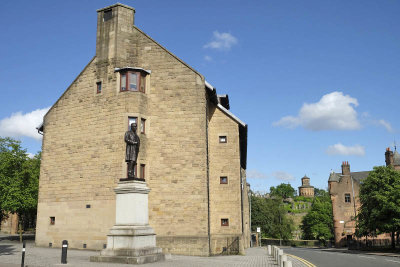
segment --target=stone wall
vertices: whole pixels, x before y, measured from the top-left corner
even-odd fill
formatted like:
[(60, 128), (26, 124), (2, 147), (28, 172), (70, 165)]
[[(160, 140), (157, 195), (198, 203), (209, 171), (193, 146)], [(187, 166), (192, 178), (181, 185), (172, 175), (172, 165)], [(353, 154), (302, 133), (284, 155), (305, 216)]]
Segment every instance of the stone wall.
[(1, 222), (0, 232), (6, 234), (17, 234), (18, 232), (18, 215), (9, 213), (7, 216), (3, 217), (3, 219)]
[[(45, 117), (37, 228), (37, 244), (43, 246), (51, 243), (58, 247), (63, 239), (69, 239), (72, 248), (82, 248), (84, 243), (90, 249), (102, 249), (107, 233), (114, 223), (115, 213), (114, 187), (119, 178), (126, 177), (125, 148), (123, 137), (128, 127), (128, 115), (146, 119), (146, 134), (140, 134), (141, 142), (138, 164), (146, 164), (146, 180), (151, 190), (149, 197), (149, 215), (150, 223), (159, 236), (206, 236), (207, 232), (206, 139), (206, 123), (204, 78), (195, 72), (136, 28), (122, 22), (131, 23), (130, 16), (118, 16), (119, 29), (109, 32), (109, 38), (117, 37), (117, 54), (109, 53), (100, 60), (96, 57), (76, 79)], [(136, 92), (119, 92), (119, 73), (114, 72), (114, 67), (133, 66), (151, 70), (151, 74), (147, 78), (146, 93)], [(98, 81), (102, 81), (102, 93), (96, 94), (96, 85)], [(131, 11), (117, 6), (119, 14), (127, 14)], [(55, 217), (55, 225), (50, 224), (50, 217)], [(102, 25), (100, 20), (98, 32), (104, 30)]]
[[(151, 191), (149, 195), (149, 222), (156, 232), (158, 245), (168, 253), (192, 255), (209, 255), (208, 224), (210, 202), (210, 215), (211, 234), (242, 237), (241, 212), (240, 164), (238, 132), (238, 125), (218, 110), (214, 120), (210, 120), (210, 130), (208, 147), (210, 155), (210, 201), (208, 197), (207, 150), (207, 115), (204, 77), (157, 43), (132, 24), (134, 16), (134, 9), (118, 4), (112, 7), (113, 18), (107, 22), (103, 20), (104, 9), (98, 12), (97, 48), (96, 55), (45, 116), (40, 179), (36, 242), (37, 246), (61, 246), (62, 240), (67, 239), (71, 248), (102, 249), (106, 241), (106, 235), (115, 222), (115, 195), (113, 191), (119, 178), (126, 177), (124, 132), (128, 129), (128, 117), (146, 118), (146, 131), (144, 135), (137, 131), (142, 141), (137, 164), (145, 164), (146, 181)], [(146, 76), (146, 92), (120, 92), (120, 74), (113, 69), (127, 67), (139, 67), (152, 72)], [(221, 130), (229, 135), (229, 140), (224, 148), (215, 143)], [(224, 174), (229, 175), (229, 183), (221, 190), (218, 177)], [(220, 218), (229, 217), (229, 228), (221, 228)], [(102, 82), (102, 93), (97, 93), (96, 82)], [(51, 217), (56, 221), (51, 225)]]
[[(219, 108), (214, 105), (210, 104), (208, 113), (209, 119), (209, 134), (208, 138), (209, 146), (209, 160), (210, 168), (209, 172), (210, 180), (210, 199), (211, 243), (211, 247), (214, 254), (219, 254), (227, 252), (230, 247), (233, 254), (235, 250), (233, 246), (239, 245), (235, 238), (239, 238), (243, 242), (242, 208), (242, 197), (247, 198), (247, 189), (245, 175), (243, 178), (243, 192), (242, 192), (240, 160), (239, 131), (238, 123), (224, 113)], [(229, 219), (229, 225), (223, 227), (221, 219)], [(221, 135), (226, 137), (226, 142), (221, 144), (220, 140)], [(226, 183), (221, 183), (221, 177), (226, 177)], [(241, 250), (243, 253), (243, 244)]]

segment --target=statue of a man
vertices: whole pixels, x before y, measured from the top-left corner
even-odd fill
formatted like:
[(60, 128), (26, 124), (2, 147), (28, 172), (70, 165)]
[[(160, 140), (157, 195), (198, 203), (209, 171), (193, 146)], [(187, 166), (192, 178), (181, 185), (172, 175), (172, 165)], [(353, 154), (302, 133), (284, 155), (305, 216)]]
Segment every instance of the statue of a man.
[(128, 166), (128, 178), (135, 178), (134, 169), (135, 166), (137, 161), (137, 157), (139, 152), (140, 143), (140, 139), (136, 132), (137, 128), (137, 124), (132, 122), (131, 126), (131, 130), (126, 132), (125, 134), (126, 150), (126, 154), (125, 161), (127, 162)]

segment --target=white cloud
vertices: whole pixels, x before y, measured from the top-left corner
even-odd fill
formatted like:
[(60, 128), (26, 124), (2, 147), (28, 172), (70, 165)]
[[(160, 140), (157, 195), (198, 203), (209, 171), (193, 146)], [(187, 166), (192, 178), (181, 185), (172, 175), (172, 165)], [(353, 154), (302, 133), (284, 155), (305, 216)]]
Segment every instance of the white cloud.
[(35, 154), (27, 152), (27, 156), (32, 159), (33, 157), (34, 159)]
[(273, 123), (274, 126), (281, 126), (289, 128), (294, 128), (298, 126), (301, 126), (309, 130), (315, 131), (328, 130), (356, 130), (362, 128), (357, 117), (357, 113), (354, 107), (358, 106), (358, 102), (356, 98), (353, 98), (348, 95), (343, 95), (343, 93), (336, 91), (325, 95), (316, 103), (304, 103), (297, 116), (287, 116), (282, 118), (278, 121)]
[(340, 143), (337, 143), (337, 144), (329, 146), (326, 151), (327, 154), (330, 155), (345, 155), (364, 156), (365, 154), (365, 149), (363, 146), (359, 145), (350, 146), (346, 146)]
[(267, 179), (268, 177), (269, 176), (256, 170), (248, 170), (246, 173), (246, 177), (252, 179)]
[(393, 132), (393, 129), (390, 123), (382, 119), (379, 120), (375, 123), (382, 126), (385, 128), (386, 128), (387, 131), (391, 133)]
[(214, 31), (213, 33), (213, 37), (212, 41), (204, 45), (204, 48), (209, 48), (219, 50), (230, 50), (233, 45), (237, 44), (238, 41), (236, 37), (235, 37), (229, 33), (219, 33), (218, 31)]
[(0, 136), (14, 137), (20, 137), (24, 136), (33, 138), (39, 140), (43, 137), (38, 133), (36, 128), (42, 123), (43, 117), (49, 109), (49, 108), (38, 109), (31, 112), (23, 114), (22, 112), (17, 112), (10, 115), (12, 116), (0, 120)]
[(284, 171), (277, 171), (271, 174), (271, 175), (276, 178), (280, 180), (287, 181), (295, 180), (294, 176)]
[(205, 55), (204, 58), (206, 61), (211, 62), (213, 60), (211, 56)]

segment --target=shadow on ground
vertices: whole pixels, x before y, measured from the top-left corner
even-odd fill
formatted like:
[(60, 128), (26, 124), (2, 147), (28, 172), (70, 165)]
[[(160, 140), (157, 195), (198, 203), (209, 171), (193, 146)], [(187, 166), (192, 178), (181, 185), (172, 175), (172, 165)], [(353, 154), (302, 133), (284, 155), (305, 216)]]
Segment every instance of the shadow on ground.
[(13, 255), (18, 252), (13, 245), (0, 245), (0, 256), (3, 255)]

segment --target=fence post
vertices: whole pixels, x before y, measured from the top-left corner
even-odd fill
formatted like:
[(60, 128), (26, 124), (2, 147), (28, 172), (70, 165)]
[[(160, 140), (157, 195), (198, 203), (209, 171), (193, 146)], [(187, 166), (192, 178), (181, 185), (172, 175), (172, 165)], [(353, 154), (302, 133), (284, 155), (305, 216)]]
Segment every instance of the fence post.
[(281, 266), (281, 261), (283, 253), (283, 250), (281, 249), (279, 249), (278, 256), (278, 262), (277, 260), (278, 266)]
[(283, 267), (292, 267), (292, 262), (290, 261), (284, 261), (283, 263)]
[(283, 254), (282, 256), (281, 254), (280, 265), (282, 267), (283, 267), (283, 264), (286, 260), (287, 262), (287, 255)]
[(68, 242), (67, 240), (63, 240), (62, 243), (62, 249), (61, 260), (61, 264), (67, 264), (67, 256)]
[(269, 245), (267, 246), (268, 252), (268, 256), (271, 256), (271, 245)]
[(23, 241), (22, 256), (21, 263), (21, 267), (24, 267), (25, 251), (26, 245), (26, 241)]

